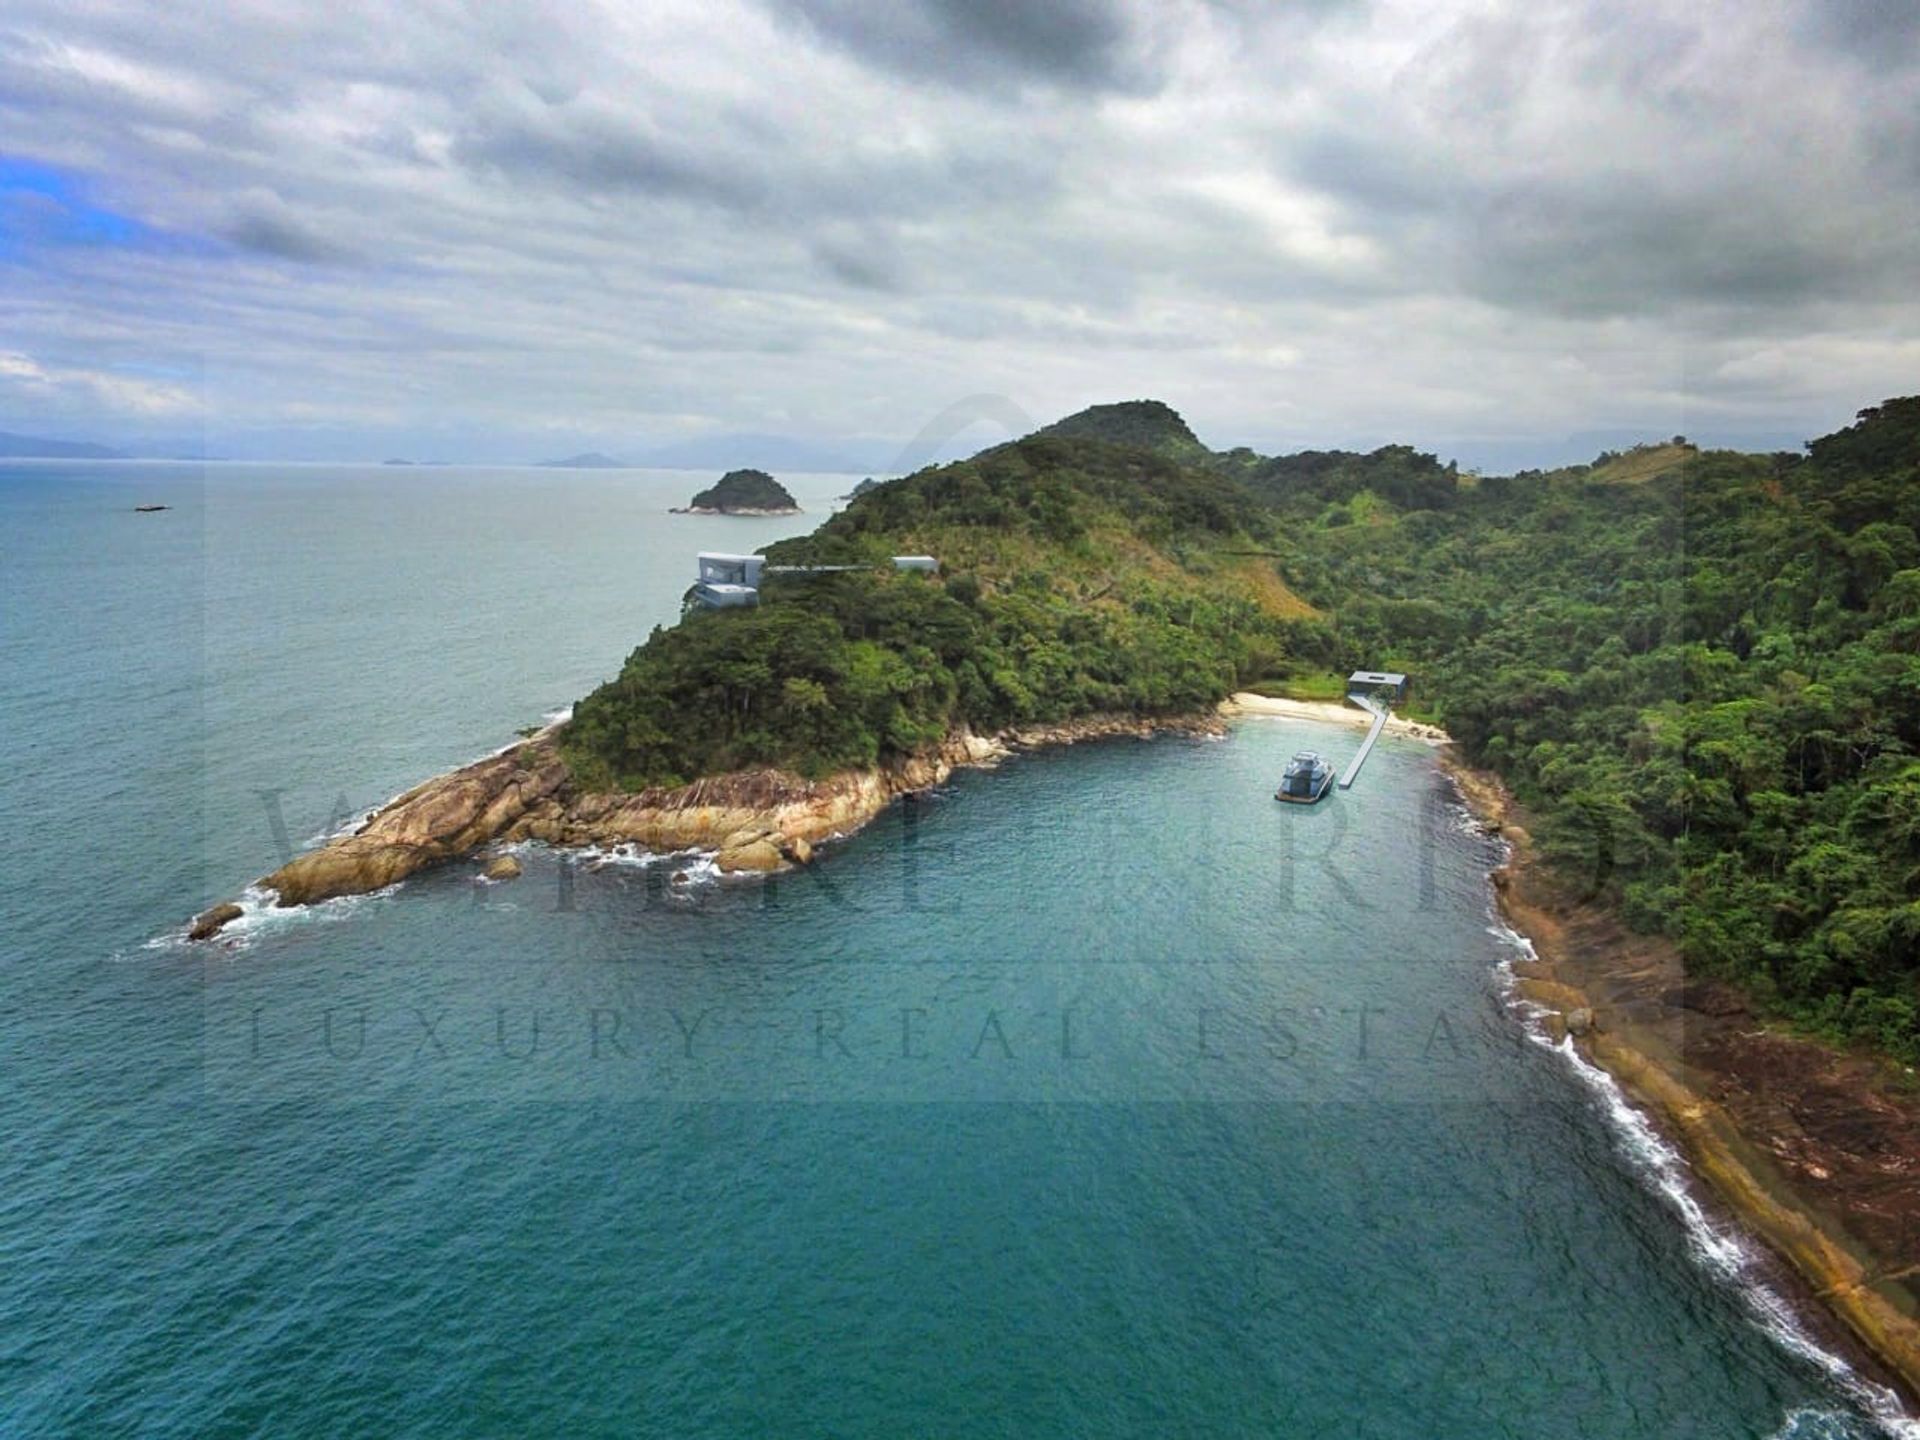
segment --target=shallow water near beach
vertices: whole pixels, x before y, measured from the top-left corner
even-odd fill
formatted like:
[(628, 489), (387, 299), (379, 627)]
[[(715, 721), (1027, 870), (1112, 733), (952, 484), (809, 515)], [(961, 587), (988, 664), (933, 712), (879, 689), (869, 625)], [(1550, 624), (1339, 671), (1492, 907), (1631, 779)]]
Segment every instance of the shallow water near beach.
[(504, 743), (596, 682), (678, 604), (696, 549), (746, 549), (813, 525), (848, 478), (801, 478), (799, 520), (666, 517), (698, 477), (629, 473), (34, 464), (0, 466), (0, 704), (8, 746), (0, 799), (8, 1122), (0, 1137), (0, 1429), (9, 1435), (974, 1434), (1018, 1436), (1703, 1437), (1873, 1435), (1872, 1396), (1768, 1308), (1767, 1272), (1689, 1207), (1685, 1171), (1596, 1078), (1528, 1036), (1508, 1005), (1501, 967), (1517, 953), (1488, 910), (1489, 841), (1472, 833), (1423, 744), (1383, 738), (1354, 789), (1310, 810), (1269, 799), (1285, 756), (1305, 744), (1341, 760), (1360, 731), (1250, 717), (1225, 739), (1098, 743), (964, 774), (775, 882), (721, 883), (697, 857), (567, 856), (530, 846), (520, 881), (480, 886), (465, 865), (308, 913), (251, 916), (223, 946), (181, 944), (183, 919), (409, 783)]

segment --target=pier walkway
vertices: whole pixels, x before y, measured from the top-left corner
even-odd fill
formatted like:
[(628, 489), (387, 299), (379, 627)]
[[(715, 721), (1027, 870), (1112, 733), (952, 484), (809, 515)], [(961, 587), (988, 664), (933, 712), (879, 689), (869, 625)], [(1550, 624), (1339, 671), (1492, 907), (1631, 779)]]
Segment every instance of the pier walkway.
[(1391, 712), (1389, 708), (1368, 695), (1350, 691), (1346, 699), (1373, 714), (1374, 719), (1361, 746), (1339, 778), (1338, 785), (1342, 790), (1351, 787), (1380, 735)]

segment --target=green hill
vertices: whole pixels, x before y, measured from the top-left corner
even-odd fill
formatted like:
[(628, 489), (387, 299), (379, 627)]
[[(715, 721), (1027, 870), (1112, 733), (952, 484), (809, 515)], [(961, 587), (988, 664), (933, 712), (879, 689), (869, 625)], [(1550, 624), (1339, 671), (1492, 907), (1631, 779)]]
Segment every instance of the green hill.
[(1637, 445), (1624, 452), (1602, 454), (1590, 468), (1587, 478), (1597, 483), (1637, 484), (1678, 470), (1700, 453), (1697, 448), (1677, 437), (1671, 442)]
[(1036, 434), (1072, 439), (1088, 439), (1150, 450), (1167, 458), (1197, 465), (1211, 459), (1211, 452), (1200, 442), (1177, 411), (1159, 401), (1138, 400), (1090, 407), (1043, 428)]
[[(1293, 631), (1312, 615), (1256, 551), (1268, 542), (1268, 514), (1237, 482), (1140, 448), (1044, 433), (868, 490), (811, 535), (768, 548), (772, 563), (860, 565), (856, 571), (801, 577), (768, 576), (758, 607), (695, 613), (635, 649), (618, 677), (580, 702), (564, 743), (575, 772), (589, 786), (633, 788), (765, 765), (813, 775), (923, 750), (962, 725), (980, 732), (1107, 711), (1151, 715), (1198, 710), (1285, 662)], [(889, 556), (930, 553), (942, 562), (939, 576), (893, 570)]]

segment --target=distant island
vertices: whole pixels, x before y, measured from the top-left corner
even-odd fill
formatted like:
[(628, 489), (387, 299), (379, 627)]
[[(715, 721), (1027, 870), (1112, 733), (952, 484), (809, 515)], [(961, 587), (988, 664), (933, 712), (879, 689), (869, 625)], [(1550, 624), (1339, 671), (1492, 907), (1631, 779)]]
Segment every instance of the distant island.
[(600, 452), (584, 452), (569, 457), (539, 462), (540, 468), (604, 469), (615, 468), (628, 468), (623, 461)]
[(648, 449), (638, 456), (639, 464), (651, 468), (724, 471), (747, 463), (770, 465), (790, 473), (860, 473), (886, 464), (896, 448), (892, 442), (860, 441), (815, 442), (793, 436), (758, 433), (729, 433), (700, 436)]
[(0, 458), (91, 459), (122, 459), (129, 458), (122, 452), (102, 445), (85, 442), (64, 441), (0, 431)]
[(685, 507), (675, 507), (671, 514), (713, 514), (759, 516), (794, 515), (802, 512), (793, 496), (768, 473), (756, 469), (741, 469), (728, 472), (717, 484), (696, 494)]
[(856, 499), (874, 489), (882, 482), (870, 477), (864, 479), (855, 486), (852, 491), (837, 498), (844, 500)]

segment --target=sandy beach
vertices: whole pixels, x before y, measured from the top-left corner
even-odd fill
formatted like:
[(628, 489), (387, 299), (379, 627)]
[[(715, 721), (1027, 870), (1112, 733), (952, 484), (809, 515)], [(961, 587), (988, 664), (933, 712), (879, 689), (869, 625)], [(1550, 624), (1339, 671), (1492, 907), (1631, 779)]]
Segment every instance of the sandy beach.
[[(1301, 700), (1263, 695), (1252, 692), (1236, 692), (1220, 705), (1219, 714), (1229, 718), (1242, 715), (1261, 715), (1347, 725), (1364, 728), (1372, 722), (1368, 713), (1354, 706), (1343, 703)], [(1451, 737), (1441, 728), (1393, 716), (1387, 722), (1386, 733), (1416, 738), (1437, 745), (1451, 743)]]

